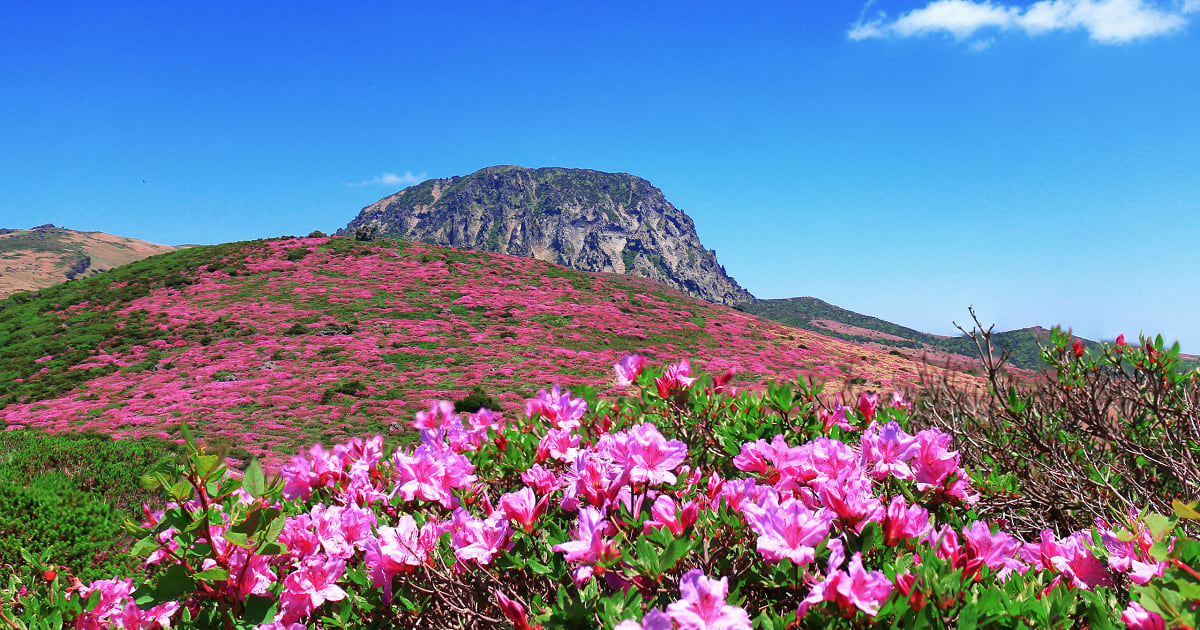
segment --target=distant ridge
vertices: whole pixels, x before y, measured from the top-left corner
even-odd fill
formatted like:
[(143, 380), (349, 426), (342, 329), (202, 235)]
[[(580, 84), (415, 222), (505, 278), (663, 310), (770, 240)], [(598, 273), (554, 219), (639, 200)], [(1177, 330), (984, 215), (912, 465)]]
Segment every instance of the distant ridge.
[(98, 232), (82, 232), (47, 224), (28, 229), (0, 228), (0, 298), (21, 291), (37, 290), (69, 280), (91, 276), (153, 255), (174, 251), (179, 248)]
[[(907, 348), (919, 353), (952, 354), (974, 359), (978, 353), (974, 342), (962, 336), (953, 337), (929, 334), (836, 306), (813, 297), (761, 300), (741, 308), (747, 312), (793, 327), (861, 343), (872, 343), (899, 349)], [(1011, 365), (1025, 369), (1038, 369), (1043, 367), (1038, 343), (1046, 344), (1050, 331), (1040, 325), (1007, 331), (994, 333), (993, 340), (996, 351), (1009, 350)], [(1200, 357), (1193, 355), (1180, 355), (1182, 368), (1189, 369), (1200, 365)], [(1077, 337), (1089, 348), (1098, 348), (1098, 342)]]
[(662, 192), (643, 179), (629, 174), (565, 168), (526, 168), (518, 166), (492, 166), (468, 175), (423, 181), (366, 207), (337, 235), (352, 235), (360, 228), (375, 228), (380, 236), (533, 258), (585, 271), (622, 273), (658, 281), (691, 295), (717, 304), (744, 305), (755, 299), (732, 279), (717, 261), (715, 251), (702, 247), (691, 218), (666, 200)]

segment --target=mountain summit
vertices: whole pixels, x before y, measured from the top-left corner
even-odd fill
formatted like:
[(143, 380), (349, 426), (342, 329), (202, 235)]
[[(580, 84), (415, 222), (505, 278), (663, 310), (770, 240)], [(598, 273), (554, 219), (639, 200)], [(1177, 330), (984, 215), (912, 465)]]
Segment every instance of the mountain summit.
[(365, 207), (338, 235), (353, 234), (360, 228), (376, 228), (379, 236), (528, 257), (586, 271), (627, 274), (658, 281), (705, 300), (726, 305), (746, 305), (755, 299), (734, 281), (717, 261), (715, 251), (702, 247), (691, 218), (668, 202), (661, 191), (645, 180), (631, 175), (582, 169), (493, 166), (465, 176), (427, 180)]

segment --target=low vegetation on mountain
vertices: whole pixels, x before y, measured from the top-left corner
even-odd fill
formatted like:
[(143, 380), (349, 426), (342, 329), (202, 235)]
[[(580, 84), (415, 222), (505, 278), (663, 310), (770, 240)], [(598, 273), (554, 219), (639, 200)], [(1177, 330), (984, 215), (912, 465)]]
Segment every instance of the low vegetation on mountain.
[[(627, 276), (585, 273), (526, 258), (396, 241), (313, 237), (194, 247), (136, 262), (100, 276), (15, 295), (0, 304), (0, 415), (8, 426), (63, 431), (97, 430), (120, 437), (178, 438), (178, 420), (193, 420), (205, 441), (277, 463), (301, 441), (334, 441), (369, 432), (392, 433), (393, 424), (436, 399), (461, 400), (479, 388), (507, 413), (518, 411), (540, 382), (612, 390), (611, 364), (633, 351), (663, 362), (690, 356), (696, 367), (718, 373), (736, 369), (735, 384), (758, 387), (777, 379), (815, 378), (832, 388), (895, 389), (916, 383), (920, 363), (806, 331), (799, 331), (682, 294), (661, 284)], [(966, 383), (982, 383), (977, 377), (958, 375)]]

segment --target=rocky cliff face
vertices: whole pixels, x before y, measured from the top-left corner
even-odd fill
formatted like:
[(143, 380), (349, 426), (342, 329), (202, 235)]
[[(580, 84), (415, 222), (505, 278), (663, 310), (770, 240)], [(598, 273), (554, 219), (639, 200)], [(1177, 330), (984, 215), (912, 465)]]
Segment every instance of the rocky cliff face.
[(339, 235), (352, 234), (360, 227), (376, 226), (379, 236), (530, 257), (586, 271), (623, 273), (660, 281), (691, 295), (716, 303), (736, 305), (750, 304), (755, 299), (734, 281), (717, 262), (715, 251), (703, 248), (690, 218), (666, 200), (661, 191), (642, 178), (583, 169), (549, 168), (531, 169), (515, 166), (495, 166), (465, 176), (424, 181), (366, 207)]

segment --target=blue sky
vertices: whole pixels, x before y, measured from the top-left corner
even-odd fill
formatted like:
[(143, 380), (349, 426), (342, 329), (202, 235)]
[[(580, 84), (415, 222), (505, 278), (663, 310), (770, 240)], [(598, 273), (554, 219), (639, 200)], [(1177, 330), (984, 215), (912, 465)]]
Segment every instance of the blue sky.
[(929, 332), (949, 334), (970, 305), (999, 329), (1060, 323), (1091, 339), (1158, 331), (1200, 351), (1200, 0), (1044, 0), (1038, 3), (971, 0), (826, 2), (796, 0), (736, 9), (728, 2), (558, 3), (195, 3), (185, 10), (154, 3), (0, 2), (0, 227), (27, 227), (45, 222), (169, 243), (209, 243), (337, 229), (370, 203), (421, 178), (465, 174), (493, 164), (579, 167), (631, 173), (648, 179), (694, 218), (702, 240), (736, 279), (759, 298), (810, 296)]

